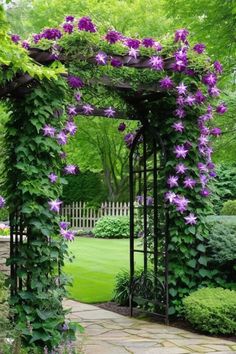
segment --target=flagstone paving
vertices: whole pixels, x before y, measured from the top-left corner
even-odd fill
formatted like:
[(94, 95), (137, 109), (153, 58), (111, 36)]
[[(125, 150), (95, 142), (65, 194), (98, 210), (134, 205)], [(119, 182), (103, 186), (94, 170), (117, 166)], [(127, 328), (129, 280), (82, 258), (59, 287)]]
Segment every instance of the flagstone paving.
[(78, 321), (85, 329), (84, 333), (78, 336), (77, 344), (78, 348), (82, 348), (82, 354), (157, 354), (212, 353), (222, 354), (231, 353), (236, 353), (236, 342), (201, 335), (173, 327), (164, 325), (158, 323), (126, 317), (91, 305), (79, 303), (71, 300), (66, 300), (64, 306), (73, 310), (69, 316), (74, 321)]

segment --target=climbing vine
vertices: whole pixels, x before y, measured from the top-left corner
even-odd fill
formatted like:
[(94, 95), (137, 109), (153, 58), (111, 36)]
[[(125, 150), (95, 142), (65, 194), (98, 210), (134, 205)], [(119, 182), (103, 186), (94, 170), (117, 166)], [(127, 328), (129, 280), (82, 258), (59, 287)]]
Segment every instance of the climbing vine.
[[(7, 126), (6, 143), (6, 179), (5, 190), (10, 214), (19, 213), (28, 231), (28, 242), (21, 244), (17, 255), (9, 261), (18, 265), (17, 276), (25, 283), (25, 288), (17, 293), (12, 298), (16, 314), (16, 322), (26, 344), (52, 349), (60, 344), (63, 338), (70, 340), (75, 332), (73, 326), (65, 322), (65, 312), (62, 306), (66, 282), (64, 276), (56, 271), (58, 263), (62, 266), (67, 252), (66, 240), (73, 240), (74, 236), (68, 225), (59, 220), (61, 187), (64, 181), (62, 175), (79, 173), (79, 167), (71, 164), (66, 164), (66, 156), (63, 148), (77, 130), (76, 115), (91, 116), (100, 115), (110, 118), (123, 118), (140, 119), (159, 131), (166, 155), (165, 173), (160, 176), (160, 197), (170, 214), (169, 267), (169, 293), (171, 301), (170, 314), (180, 311), (181, 299), (200, 284), (213, 280), (217, 272), (207, 268), (208, 259), (204, 256), (207, 233), (204, 218), (211, 209), (209, 197), (211, 193), (210, 186), (215, 175), (211, 144), (212, 137), (221, 135), (220, 129), (212, 125), (213, 114), (223, 114), (228, 108), (218, 98), (220, 92), (216, 85), (223, 68), (219, 62), (212, 63), (206, 54), (205, 47), (201, 42), (193, 46), (189, 42), (187, 29), (183, 29), (158, 41), (152, 38), (128, 38), (113, 29), (101, 35), (89, 16), (78, 19), (68, 16), (59, 28), (46, 28), (40, 34), (35, 34), (27, 41), (22, 41), (18, 35), (11, 35), (12, 43), (5, 33), (4, 39), (11, 50), (20, 52), (21, 63), (16, 63), (0, 58), (1, 63), (9, 66), (7, 71), (2, 70), (1, 82), (5, 84), (20, 70), (35, 78), (26, 94), (11, 97), (12, 116)], [(124, 95), (118, 89), (122, 87), (136, 94), (156, 94), (154, 101), (144, 100), (142, 111), (130, 99), (129, 94)], [(43, 67), (28, 58), (27, 50), (29, 55), (45, 55)], [(124, 137), (127, 147), (131, 147), (137, 131), (127, 133)], [(126, 132), (126, 125), (122, 122), (118, 128), (121, 133)], [(5, 201), (1, 196), (0, 207), (4, 206)], [(33, 46), (36, 54), (31, 52)]]

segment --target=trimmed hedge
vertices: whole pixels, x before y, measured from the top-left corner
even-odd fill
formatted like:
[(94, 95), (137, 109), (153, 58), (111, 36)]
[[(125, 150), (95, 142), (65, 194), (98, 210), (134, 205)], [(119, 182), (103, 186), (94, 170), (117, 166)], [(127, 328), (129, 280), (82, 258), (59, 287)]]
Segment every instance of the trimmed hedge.
[(87, 172), (82, 172), (77, 175), (65, 176), (67, 183), (63, 188), (63, 192), (62, 199), (65, 203), (77, 202), (81, 201), (82, 202), (91, 202), (96, 205), (107, 199), (107, 194), (106, 189), (102, 181), (101, 177), (98, 173), (94, 173), (90, 171), (85, 171)]
[(230, 200), (228, 201), (223, 204), (223, 209), (222, 207), (221, 214), (224, 215), (236, 215), (236, 200)]
[(93, 233), (95, 237), (100, 238), (129, 238), (129, 231), (130, 233), (129, 224), (129, 218), (127, 217), (122, 216), (118, 217), (107, 216), (101, 218), (97, 221), (94, 230), (93, 228)]
[(220, 288), (204, 288), (194, 292), (184, 299), (183, 301), (185, 317), (195, 328), (204, 332), (215, 334), (236, 334), (236, 291)]

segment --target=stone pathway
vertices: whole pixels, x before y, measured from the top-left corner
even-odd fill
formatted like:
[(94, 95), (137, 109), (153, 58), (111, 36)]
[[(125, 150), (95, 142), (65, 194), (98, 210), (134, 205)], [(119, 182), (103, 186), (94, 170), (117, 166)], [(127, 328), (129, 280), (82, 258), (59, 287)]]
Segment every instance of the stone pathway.
[(69, 300), (65, 300), (65, 307), (71, 308), (72, 312), (69, 317), (74, 321), (78, 321), (85, 329), (84, 333), (79, 335), (77, 344), (84, 354), (154, 354), (197, 353), (218, 353), (216, 354), (236, 353), (236, 342), (200, 335), (181, 329), (152, 322), (126, 317), (100, 308), (92, 305), (84, 304)]

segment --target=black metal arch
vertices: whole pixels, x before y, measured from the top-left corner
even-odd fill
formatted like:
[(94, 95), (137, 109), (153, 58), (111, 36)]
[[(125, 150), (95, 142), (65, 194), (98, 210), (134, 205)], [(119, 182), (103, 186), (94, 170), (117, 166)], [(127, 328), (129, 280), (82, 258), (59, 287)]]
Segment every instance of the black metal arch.
[[(159, 134), (156, 128), (150, 126), (147, 120), (144, 125), (138, 131), (131, 147), (129, 158), (130, 188), (130, 294), (129, 298), (130, 314), (132, 317), (134, 305), (142, 305), (144, 311), (163, 318), (168, 324), (169, 297), (168, 290), (168, 241), (169, 219), (168, 211), (166, 207), (162, 191), (158, 189), (159, 179), (164, 178), (165, 156), (165, 150)], [(137, 254), (143, 254), (143, 265), (141, 270), (137, 276), (135, 269), (135, 260)], [(142, 237), (141, 245), (136, 245), (135, 238), (137, 235), (137, 231), (135, 227), (137, 223), (141, 224), (142, 232), (141, 239)], [(137, 203), (136, 199), (137, 195), (141, 196), (141, 202)]]

